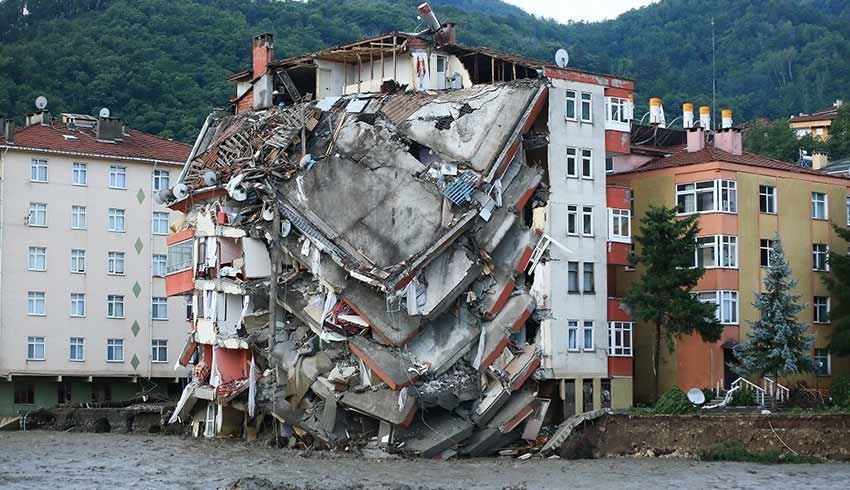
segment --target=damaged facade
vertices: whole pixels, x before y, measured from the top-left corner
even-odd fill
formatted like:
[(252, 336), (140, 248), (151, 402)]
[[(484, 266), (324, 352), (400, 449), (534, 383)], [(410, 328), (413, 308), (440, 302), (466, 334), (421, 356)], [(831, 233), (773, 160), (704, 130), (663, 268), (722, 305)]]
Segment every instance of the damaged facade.
[[(169, 238), (169, 261), (182, 264), (167, 276), (168, 295), (191, 297), (194, 330), (186, 340), (180, 364), (193, 367), (193, 380), (182, 396), (172, 420), (192, 419), (196, 435), (254, 434), (272, 419), (275, 430), (304, 444), (349, 445), (371, 440), (424, 457), (490, 454), (518, 440), (535, 441), (543, 424), (601, 407), (631, 406), (631, 323), (618, 301), (607, 297), (608, 268), (623, 266), (630, 246), (628, 188), (605, 186), (607, 156), (628, 152), (632, 82), (455, 44), (450, 23), (433, 33), (416, 35), (395, 33), (293, 59), (273, 61), (270, 34), (254, 39), (254, 71), (233, 76), (239, 87), (230, 112), (209, 116), (177, 184), (162, 196), (184, 215)], [(609, 355), (609, 321), (617, 323), (618, 354)], [(608, 237), (615, 215), (617, 236)]]

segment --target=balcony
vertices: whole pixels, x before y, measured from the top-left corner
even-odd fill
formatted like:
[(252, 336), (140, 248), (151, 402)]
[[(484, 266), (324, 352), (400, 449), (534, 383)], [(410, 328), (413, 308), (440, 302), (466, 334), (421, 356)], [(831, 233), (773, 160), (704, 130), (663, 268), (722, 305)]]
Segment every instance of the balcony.
[(609, 377), (633, 377), (634, 333), (634, 324), (631, 315), (623, 303), (621, 298), (609, 298), (607, 310), (609, 334), (609, 347), (607, 360)]
[(166, 284), (166, 295), (170, 297), (187, 294), (194, 289), (193, 265), (194, 233), (194, 228), (189, 228), (168, 236), (166, 240), (168, 251), (165, 282)]

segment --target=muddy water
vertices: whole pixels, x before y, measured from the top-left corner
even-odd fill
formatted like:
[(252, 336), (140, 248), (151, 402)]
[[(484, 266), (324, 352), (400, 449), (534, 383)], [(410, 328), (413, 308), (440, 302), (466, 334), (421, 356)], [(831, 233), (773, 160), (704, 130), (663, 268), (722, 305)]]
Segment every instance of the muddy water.
[(772, 466), (731, 463), (704, 463), (687, 460), (659, 459), (615, 459), (590, 461), (487, 459), (438, 462), (394, 459), (367, 459), (324, 453), (309, 454), (247, 445), (236, 441), (203, 441), (170, 436), (35, 432), (0, 433), (0, 489), (72, 489), (222, 488), (240, 478), (266, 479), (277, 485), (292, 485), (320, 489), (502, 489), (506, 487), (536, 489), (591, 488), (617, 489), (708, 488), (742, 489), (747, 488), (775, 488), (778, 481), (782, 488), (805, 489), (814, 488), (833, 489), (850, 488), (850, 465), (829, 464)]

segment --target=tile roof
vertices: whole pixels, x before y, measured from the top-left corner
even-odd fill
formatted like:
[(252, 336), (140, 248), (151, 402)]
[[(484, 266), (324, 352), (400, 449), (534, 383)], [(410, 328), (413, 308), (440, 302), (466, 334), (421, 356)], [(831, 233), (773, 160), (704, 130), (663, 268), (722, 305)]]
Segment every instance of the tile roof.
[(831, 108), (809, 114), (801, 114), (789, 117), (789, 122), (804, 122), (824, 120), (831, 120), (835, 118), (837, 114), (837, 108)]
[(703, 149), (695, 152), (689, 152), (685, 149), (680, 150), (668, 157), (652, 159), (632, 172), (640, 172), (713, 162), (724, 162), (792, 172), (823, 176), (831, 176), (824, 172), (755, 154), (747, 152), (737, 155), (718, 149), (712, 146), (707, 146)]
[(0, 146), (41, 151), (105, 156), (130, 159), (153, 160), (183, 164), (187, 159), (191, 150), (190, 146), (183, 143), (156, 136), (132, 129), (120, 141), (110, 142), (97, 140), (93, 128), (78, 128), (74, 130), (69, 129), (63, 123), (55, 123), (51, 126), (37, 124), (15, 130), (14, 142), (7, 144), (4, 138), (0, 137)]

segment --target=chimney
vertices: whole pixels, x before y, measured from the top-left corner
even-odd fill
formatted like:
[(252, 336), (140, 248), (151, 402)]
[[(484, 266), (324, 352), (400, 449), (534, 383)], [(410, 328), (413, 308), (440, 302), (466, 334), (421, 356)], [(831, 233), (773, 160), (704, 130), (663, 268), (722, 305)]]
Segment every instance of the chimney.
[(438, 45), (454, 45), (457, 43), (456, 36), (456, 22), (446, 22), (435, 35), (435, 39)]
[(650, 119), (649, 121), (650, 125), (662, 125), (663, 121), (662, 100), (659, 98), (651, 98), (649, 102), (650, 108)]
[(683, 118), (682, 123), (684, 129), (692, 129), (694, 126), (694, 115), (693, 111), (694, 107), (692, 103), (683, 103)]
[(267, 65), (273, 60), (273, 34), (269, 33), (263, 33), (253, 38), (252, 47), (253, 73), (253, 78), (255, 79), (265, 73), (267, 69)]
[(687, 152), (691, 153), (699, 151), (705, 148), (706, 142), (706, 137), (705, 139), (706, 131), (701, 127), (697, 127), (691, 129), (687, 131)]
[(812, 158), (812, 168), (816, 170), (821, 170), (826, 167), (829, 162), (829, 157), (827, 153), (821, 150), (814, 150)]
[(38, 124), (46, 125), (50, 125), (51, 119), (51, 114), (47, 111), (40, 111), (26, 116), (26, 126), (30, 126)]
[(733, 125), (733, 121), (732, 117), (733, 113), (731, 109), (723, 109), (721, 112), (722, 119), (721, 120), (721, 129), (725, 130), (727, 129), (731, 129)]
[(98, 120), (96, 130), (96, 139), (104, 141), (111, 141), (113, 142), (120, 139), (124, 136), (123, 126), (120, 118), (108, 117), (99, 117)]
[(14, 121), (11, 119), (4, 119), (2, 125), (3, 137), (6, 143), (9, 144), (14, 143), (14, 134), (15, 130), (14, 125)]
[(706, 130), (711, 130), (711, 110), (709, 106), (700, 106), (700, 127)]

